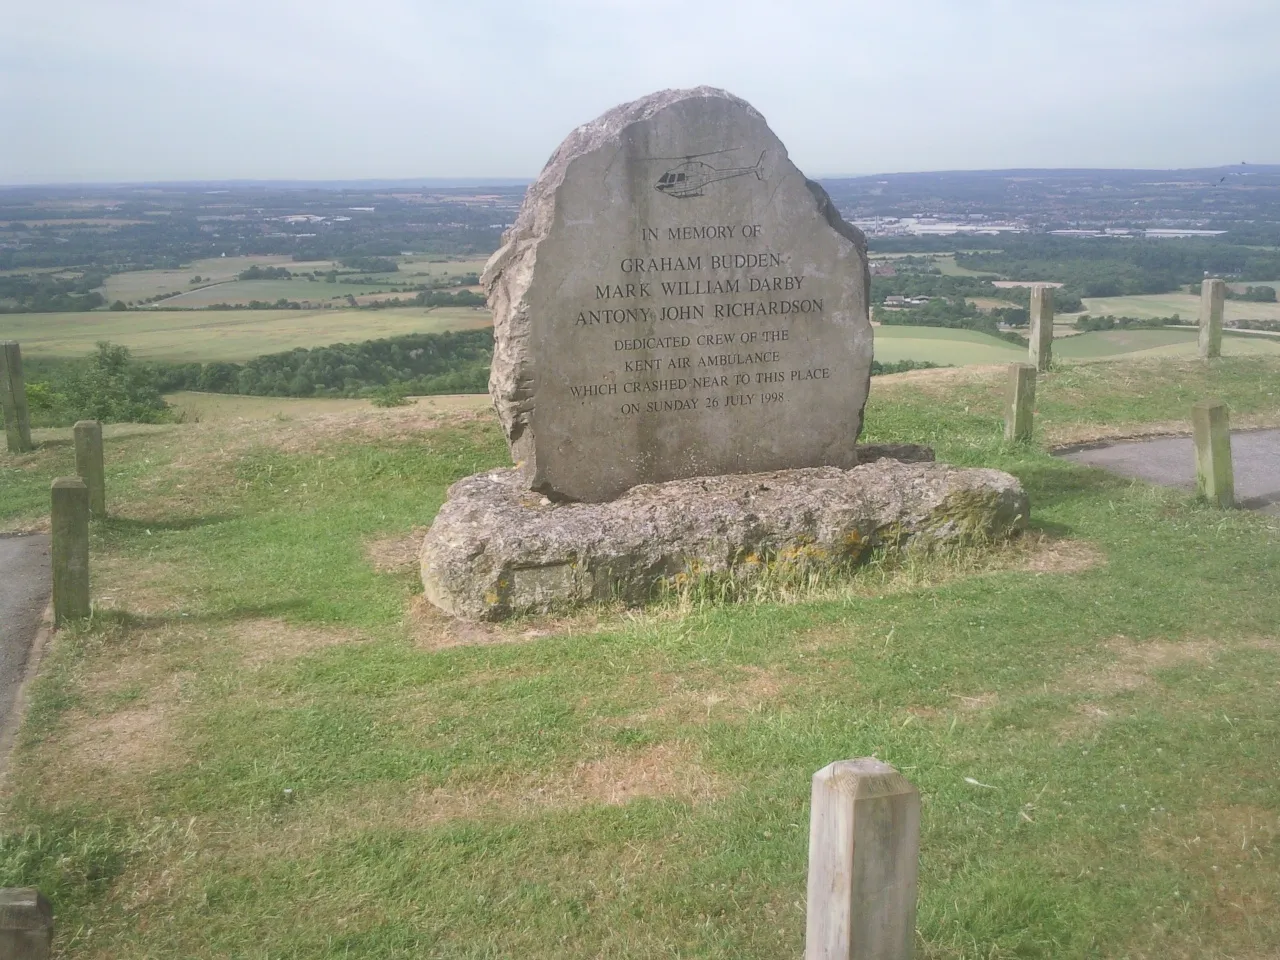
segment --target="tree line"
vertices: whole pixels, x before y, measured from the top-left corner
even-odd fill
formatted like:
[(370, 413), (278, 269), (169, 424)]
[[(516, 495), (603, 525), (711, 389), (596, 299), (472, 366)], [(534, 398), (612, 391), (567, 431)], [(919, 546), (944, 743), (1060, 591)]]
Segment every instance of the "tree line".
[(1000, 249), (956, 253), (956, 263), (968, 269), (1002, 276), (1060, 282), (1079, 297), (1104, 297), (1168, 293), (1199, 282), (1204, 276), (1245, 277), (1280, 277), (1280, 252), (1214, 239), (1085, 238), (1024, 234), (1004, 238)]
[[(417, 334), (264, 355), (247, 362), (176, 363), (138, 360), (122, 345), (102, 342), (89, 357), (74, 360), (34, 358), (27, 363), (27, 393), (34, 427), (67, 426), (81, 419), (120, 422), (160, 423), (174, 420), (174, 414), (162, 395), (182, 390), (275, 397), (332, 397), (367, 398), (379, 405), (396, 405), (409, 396), (487, 392), (493, 345), (490, 328), (432, 334)], [(905, 360), (892, 363), (872, 362), (873, 375), (937, 366), (926, 362)]]
[(65, 277), (47, 273), (36, 273), (0, 276), (0, 313), (84, 312), (103, 306), (106, 301), (102, 293), (94, 290), (105, 282), (106, 274), (100, 271), (88, 271), (76, 277)]

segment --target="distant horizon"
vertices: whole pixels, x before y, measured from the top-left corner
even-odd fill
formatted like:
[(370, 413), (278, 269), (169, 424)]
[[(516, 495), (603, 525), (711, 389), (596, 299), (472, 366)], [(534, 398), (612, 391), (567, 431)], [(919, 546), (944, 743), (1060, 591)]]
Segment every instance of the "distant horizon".
[[(446, 188), (461, 188), (491, 186), (517, 186), (531, 184), (538, 178), (534, 176), (415, 177), (298, 178), (242, 177), (221, 178), (80, 180), (0, 183), (0, 190), (17, 190), (46, 188), (181, 187), (227, 186), (240, 188), (258, 186), (313, 188), (355, 186), (392, 188), (412, 186)], [(1130, 173), (1177, 173), (1186, 174), (1227, 170), (1239, 171), (1241, 166), (1261, 172), (1280, 170), (1280, 163), (1224, 163), (1205, 166), (1067, 166), (1055, 167), (1021, 166), (981, 168), (954, 168), (882, 171), (871, 173), (805, 174), (818, 181), (855, 180), (918, 175), (981, 174)]]

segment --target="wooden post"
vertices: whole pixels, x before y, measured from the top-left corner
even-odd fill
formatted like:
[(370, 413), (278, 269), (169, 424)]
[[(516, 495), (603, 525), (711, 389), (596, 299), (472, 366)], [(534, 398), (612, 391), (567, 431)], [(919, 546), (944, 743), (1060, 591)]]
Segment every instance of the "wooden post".
[(812, 786), (805, 960), (910, 960), (915, 930), (920, 813), (919, 791), (891, 766), (872, 757), (835, 762), (815, 773)]
[(1204, 361), (1221, 356), (1222, 335), (1226, 285), (1222, 279), (1207, 279), (1202, 282), (1198, 344), (1200, 358)]
[(51, 953), (53, 927), (51, 906), (48, 900), (35, 888), (2, 888), (0, 892), (0, 957), (4, 960), (47, 960)]
[(1014, 363), (1009, 365), (1005, 402), (1005, 440), (1010, 441), (1028, 441), (1032, 438), (1036, 382), (1037, 376), (1035, 368), (1028, 364)]
[(8, 450), (13, 453), (20, 453), (32, 450), (29, 415), (19, 342), (8, 340), (0, 342), (0, 405), (3, 409), (3, 416), (6, 432)]
[(100, 422), (95, 420), (83, 420), (76, 423), (73, 428), (75, 452), (76, 472), (88, 487), (90, 514), (95, 519), (103, 519), (106, 515), (105, 476), (102, 426)]
[(1192, 414), (1198, 494), (1223, 509), (1234, 507), (1234, 486), (1228, 409), (1222, 401), (1208, 400), (1193, 404)]
[(1048, 370), (1052, 359), (1053, 328), (1054, 319), (1053, 296), (1053, 288), (1045, 284), (1034, 284), (1031, 289), (1030, 300), (1030, 326), (1029, 361), (1036, 371), (1043, 372)]
[(80, 477), (62, 477), (52, 482), (52, 575), (54, 618), (55, 627), (68, 621), (90, 616), (89, 565), (89, 490)]

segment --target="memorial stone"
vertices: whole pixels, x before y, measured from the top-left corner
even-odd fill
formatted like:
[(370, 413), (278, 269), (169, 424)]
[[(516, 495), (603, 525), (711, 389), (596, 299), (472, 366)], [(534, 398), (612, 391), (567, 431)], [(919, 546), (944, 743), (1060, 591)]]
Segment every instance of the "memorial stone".
[(425, 599), (451, 615), (487, 621), (598, 602), (642, 603), (664, 587), (706, 577), (807, 577), (814, 569), (839, 570), (878, 549), (912, 542), (959, 545), (1008, 537), (1026, 527), (1030, 504), (1017, 479), (999, 471), (950, 467), (919, 446), (858, 446), (873, 357), (865, 239), (841, 218), (823, 189), (801, 175), (758, 111), (724, 91), (703, 87), (661, 92), (619, 107), (571, 133), (530, 188), (519, 214), (482, 276), (495, 319), (490, 391), (517, 466), (463, 478), (451, 487), (423, 542), (420, 560)]
[(529, 487), (556, 500), (609, 501), (636, 485), (683, 478), (821, 466), (854, 467), (873, 353), (865, 238), (841, 218), (823, 189), (800, 172), (758, 111), (721, 89), (666, 90), (613, 109), (570, 134), (542, 171), (482, 279), (494, 312), (495, 346), (490, 391), (516, 461)]

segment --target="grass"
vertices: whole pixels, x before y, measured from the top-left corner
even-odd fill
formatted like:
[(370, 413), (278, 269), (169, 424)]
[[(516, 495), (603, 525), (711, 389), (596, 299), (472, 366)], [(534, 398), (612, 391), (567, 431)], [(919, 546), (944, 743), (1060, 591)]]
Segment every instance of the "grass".
[[(958, 366), (1014, 362), (1026, 359), (1026, 350), (1006, 341), (975, 331), (946, 328), (883, 325), (875, 328), (875, 353), (878, 360), (886, 362), (908, 359)], [(1192, 357), (1197, 353), (1195, 330), (1163, 329), (1099, 331), (1067, 336), (1061, 330), (1054, 346), (1055, 355), (1070, 360), (1107, 360), (1125, 356), (1151, 356)], [(1223, 349), (1225, 355), (1280, 355), (1280, 340), (1244, 335), (1232, 335), (1229, 331), (1224, 338)]]
[(960, 329), (890, 325), (875, 327), (875, 359), (888, 363), (906, 359), (953, 365), (985, 364), (1015, 361), (1026, 357), (1026, 349), (980, 332)]
[(991, 276), (991, 271), (976, 271), (969, 268), (962, 267), (957, 264), (954, 253), (949, 255), (941, 255), (933, 257), (933, 264), (943, 275), (958, 276)]
[[(185, 422), (198, 422), (214, 420), (286, 420), (360, 411), (370, 412), (375, 409), (368, 399), (287, 398), (261, 397), (185, 391), (167, 395), (165, 400), (178, 410)], [(492, 403), (487, 394), (474, 395), (434, 396), (413, 399), (424, 411), (486, 410)]]
[[(1127, 354), (1141, 356), (1179, 356), (1190, 357), (1197, 354), (1197, 334), (1195, 330), (1173, 329), (1127, 330), (1097, 331), (1059, 340), (1054, 347), (1055, 354), (1070, 359), (1108, 359)], [(1280, 355), (1280, 339), (1246, 335), (1234, 335), (1227, 330), (1223, 340), (1223, 353), (1228, 356), (1257, 354)]]
[[(1172, 293), (1168, 294), (1143, 295), (1103, 298), (1089, 298), (1084, 301), (1086, 313), (1096, 316), (1109, 315), (1129, 317), (1140, 319), (1178, 315), (1187, 323), (1196, 323), (1199, 315), (1200, 296), (1187, 293)], [(1225, 302), (1224, 320), (1252, 319), (1257, 320), (1280, 320), (1280, 304), (1270, 303), (1255, 303), (1233, 300)]]
[[(194, 261), (181, 269), (131, 271), (109, 276), (101, 290), (108, 301), (138, 302), (159, 295), (188, 294), (176, 303), (189, 306), (236, 301), (215, 299), (219, 289), (228, 289), (239, 273), (253, 266), (282, 266), (296, 273), (345, 269), (338, 263), (329, 260), (296, 262), (284, 254), (209, 258)], [(477, 273), (484, 268), (484, 260), (451, 260), (418, 255), (399, 258), (400, 270), (397, 274), (387, 274), (383, 279), (413, 284), (444, 276)], [(260, 296), (256, 298), (273, 302), (282, 296), (292, 299), (313, 299), (369, 289), (369, 285), (356, 285), (349, 290), (343, 285), (326, 285), (322, 288), (303, 280), (272, 297)], [(190, 278), (200, 275), (203, 281), (193, 289)], [(233, 287), (236, 295), (244, 291)], [(205, 287), (216, 284), (205, 293)]]
[[(265, 266), (283, 266), (293, 269), (302, 269), (304, 264), (295, 264), (288, 255), (242, 256), (207, 258), (194, 261), (188, 266), (173, 270), (151, 270), (129, 271), (109, 276), (100, 290), (110, 303), (119, 299), (127, 303), (148, 299), (154, 296), (184, 292), (192, 289), (191, 278), (197, 275), (202, 276), (202, 283), (219, 283), (233, 280), (242, 271), (254, 265)], [(306, 264), (308, 270), (322, 265)]]
[[(245, 305), (255, 300), (273, 304), (281, 298), (306, 305), (325, 303), (335, 299), (342, 301), (347, 295), (359, 297), (369, 294), (377, 294), (377, 299), (391, 299), (398, 296), (410, 301), (416, 294), (393, 291), (390, 284), (384, 286), (381, 281), (367, 282), (329, 282), (295, 279), (233, 281), (206, 286), (168, 298), (160, 302), (158, 308), (202, 308), (217, 304)], [(396, 286), (400, 285), (398, 277)]]
[[(867, 417), (869, 440), (935, 443), (942, 459), (1013, 471), (1030, 491), (1035, 536), (959, 570), (927, 562), (909, 572), (872, 568), (845, 589), (799, 602), (592, 612), (570, 619), (468, 629), (422, 611), (412, 550), (453, 479), (506, 461), (505, 445), (489, 416), (431, 413), (415, 407), (280, 420), (109, 429), (108, 470), (113, 517), (93, 528), (94, 622), (59, 635), (46, 658), (11, 773), (0, 885), (38, 883), (53, 895), (63, 957), (784, 957), (801, 953), (810, 774), (835, 758), (874, 754), (900, 767), (921, 788), (924, 810), (917, 957), (1267, 957), (1280, 948), (1276, 893), (1280, 699), (1280, 544), (1274, 517), (1213, 511), (1187, 498), (1047, 456), (1051, 443), (1184, 420), (1193, 398), (1224, 396), (1238, 421), (1280, 421), (1280, 359), (1240, 356), (1211, 366), (1173, 359), (1067, 366), (1040, 379), (1037, 444), (1011, 447), (999, 440), (1000, 376), (954, 369), (876, 379)], [(37, 453), (0, 460), (0, 523), (12, 529), (40, 523), (50, 478), (73, 469), (67, 431), (44, 431)]]
[(468, 308), (437, 308), (406, 307), (369, 311), (334, 309), (313, 310), (139, 311), (7, 315), (3, 321), (4, 337), (20, 340), (26, 356), (83, 357), (102, 339), (124, 345), (140, 358), (182, 361), (247, 360), (266, 353), (419, 332), (436, 332), (485, 326), (492, 322), (487, 311)]

